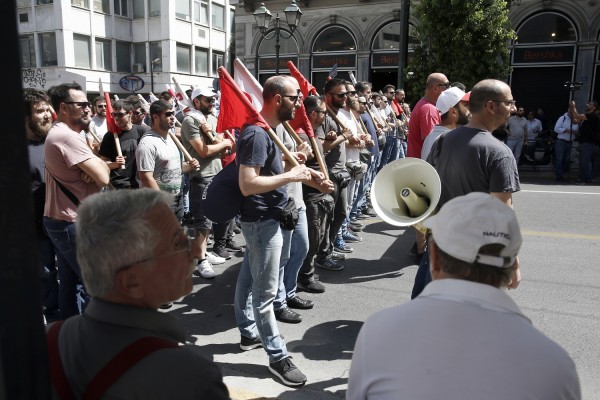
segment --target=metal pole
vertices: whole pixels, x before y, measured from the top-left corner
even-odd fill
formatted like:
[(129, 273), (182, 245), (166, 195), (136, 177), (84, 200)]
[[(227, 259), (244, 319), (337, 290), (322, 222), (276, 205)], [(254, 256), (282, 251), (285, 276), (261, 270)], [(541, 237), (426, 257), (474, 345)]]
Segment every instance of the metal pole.
[(153, 94), (154, 92), (154, 79), (153, 75), (154, 71), (153, 70), (154, 61), (155, 60), (151, 59), (150, 67), (151, 81), (151, 90)]
[(276, 54), (276, 75), (279, 75), (279, 64), (280, 44), (280, 21), (278, 16), (276, 17), (275, 26), (275, 36), (276, 42), (275, 46)]
[(402, 0), (400, 15), (400, 28), (399, 49), (398, 82), (397, 88), (404, 88), (404, 82), (405, 68), (407, 64), (408, 47), (409, 17), (410, 0)]

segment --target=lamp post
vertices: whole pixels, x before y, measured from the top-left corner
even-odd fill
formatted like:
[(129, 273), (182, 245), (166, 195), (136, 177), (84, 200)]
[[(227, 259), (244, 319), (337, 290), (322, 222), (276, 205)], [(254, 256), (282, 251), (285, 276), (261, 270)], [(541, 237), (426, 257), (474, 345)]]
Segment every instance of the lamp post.
[(157, 59), (152, 60), (150, 64), (150, 68), (151, 88), (152, 93), (154, 93), (154, 65), (160, 63), (161, 61), (161, 59), (159, 58), (155, 58)]
[(288, 39), (292, 37), (295, 30), (298, 27), (302, 13), (294, 0), (292, 0), (292, 3), (287, 7), (283, 11), (286, 17), (286, 21), (289, 28), (289, 32), (282, 30), (280, 18), (276, 13), (273, 30), (269, 30), (269, 27), (272, 16), (271, 12), (265, 7), (264, 3), (253, 13), (259, 30), (265, 40), (269, 40), (275, 38), (276, 64), (276, 74), (279, 74), (279, 64), (280, 42), (280, 38)]

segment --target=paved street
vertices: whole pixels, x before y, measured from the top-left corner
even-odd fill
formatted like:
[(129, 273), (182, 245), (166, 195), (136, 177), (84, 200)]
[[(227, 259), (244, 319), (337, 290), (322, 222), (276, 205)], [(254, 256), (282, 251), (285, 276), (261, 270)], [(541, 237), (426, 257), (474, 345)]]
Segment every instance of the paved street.
[[(346, 267), (341, 273), (318, 269), (321, 281), (327, 285), (327, 291), (319, 295), (300, 293), (302, 297), (315, 300), (315, 309), (301, 312), (304, 320), (298, 325), (279, 324), (294, 362), (309, 378), (304, 388), (291, 389), (276, 382), (267, 369), (268, 358), (262, 348), (243, 353), (239, 348), (239, 333), (235, 326), (232, 302), (241, 255), (216, 268), (218, 275), (212, 282), (195, 277), (194, 293), (168, 311), (184, 319), (190, 337), (200, 352), (220, 365), (233, 399), (339, 399), (344, 398), (354, 342), (363, 321), (375, 311), (409, 301), (416, 268), (414, 259), (408, 251), (414, 240), (413, 230), (395, 228), (382, 222), (378, 217), (367, 220), (362, 243), (352, 245), (355, 250), (345, 262)], [(534, 181), (522, 175), (522, 192), (515, 194), (515, 206), (524, 236), (521, 258), (523, 277), (520, 289), (509, 292), (539, 329), (566, 348), (578, 367), (584, 399), (600, 399), (600, 275), (597, 270), (600, 253), (600, 186), (555, 185), (551, 178)]]

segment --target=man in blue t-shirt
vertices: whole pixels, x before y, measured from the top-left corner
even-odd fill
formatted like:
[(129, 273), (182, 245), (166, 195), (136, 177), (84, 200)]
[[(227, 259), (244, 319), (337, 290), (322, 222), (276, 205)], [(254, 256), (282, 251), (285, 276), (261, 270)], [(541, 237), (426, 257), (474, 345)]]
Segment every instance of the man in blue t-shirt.
[(300, 90), (296, 81), (286, 76), (274, 76), (267, 80), (263, 89), (263, 106), (261, 114), (268, 126), (246, 125), (237, 143), (237, 163), (239, 170), (239, 185), (244, 198), (241, 209), (241, 225), (246, 244), (246, 250), (237, 281), (234, 306), (237, 324), (241, 334), (241, 350), (249, 350), (263, 346), (269, 356), (269, 370), (288, 386), (302, 386), (306, 381), (306, 377), (292, 362), (278, 328), (273, 306), (278, 287), (280, 260), (282, 253), (290, 251), (289, 246), (290, 240), (285, 240), (284, 235), (291, 235), (291, 230), (281, 229), (280, 220), (282, 212), (288, 201), (286, 185), (292, 182), (309, 182), (311, 178), (322, 179), (322, 175), (307, 168), (302, 162), (286, 172), (281, 152), (264, 128), (274, 128), (283, 122), (293, 119), (295, 111), (299, 106)]

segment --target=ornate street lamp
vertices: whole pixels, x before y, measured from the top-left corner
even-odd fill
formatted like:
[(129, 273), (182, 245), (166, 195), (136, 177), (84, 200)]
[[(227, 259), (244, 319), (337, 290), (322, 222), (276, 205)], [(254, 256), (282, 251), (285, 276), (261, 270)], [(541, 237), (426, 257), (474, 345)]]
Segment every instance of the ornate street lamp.
[(154, 92), (154, 66), (155, 64), (159, 64), (161, 61), (160, 57), (155, 59), (150, 62), (150, 68), (151, 90), (153, 94)]
[(302, 14), (302, 12), (294, 0), (293, 0), (291, 4), (283, 10), (286, 17), (286, 21), (290, 31), (282, 30), (280, 18), (277, 13), (276, 15), (273, 29), (269, 31), (269, 27), (272, 16), (271, 12), (265, 7), (264, 3), (261, 3), (261, 6), (253, 13), (259, 30), (265, 40), (269, 40), (275, 38), (276, 64), (276, 74), (279, 74), (279, 64), (280, 42), (280, 38), (288, 39), (292, 37), (294, 32), (299, 25)]

